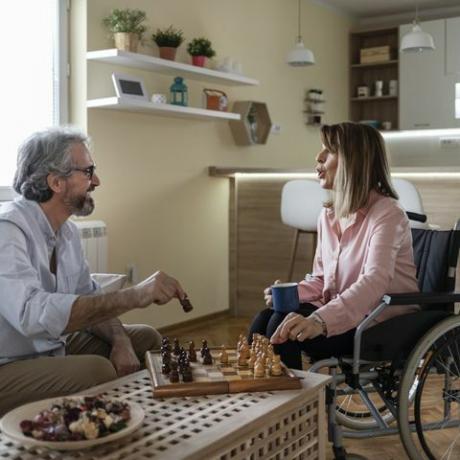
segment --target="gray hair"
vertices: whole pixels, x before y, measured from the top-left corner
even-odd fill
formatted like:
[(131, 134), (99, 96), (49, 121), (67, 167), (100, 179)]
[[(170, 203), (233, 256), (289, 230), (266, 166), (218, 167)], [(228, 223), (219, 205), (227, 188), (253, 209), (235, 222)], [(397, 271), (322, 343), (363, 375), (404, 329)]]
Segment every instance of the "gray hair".
[(71, 174), (72, 162), (70, 151), (73, 144), (78, 143), (84, 144), (88, 149), (89, 143), (89, 138), (79, 130), (68, 127), (58, 127), (47, 129), (33, 134), (22, 143), (18, 150), (17, 167), (13, 182), (13, 187), (16, 192), (22, 195), (27, 199), (39, 202), (47, 202), (53, 195), (52, 190), (48, 187), (47, 178), (51, 172), (64, 177)]

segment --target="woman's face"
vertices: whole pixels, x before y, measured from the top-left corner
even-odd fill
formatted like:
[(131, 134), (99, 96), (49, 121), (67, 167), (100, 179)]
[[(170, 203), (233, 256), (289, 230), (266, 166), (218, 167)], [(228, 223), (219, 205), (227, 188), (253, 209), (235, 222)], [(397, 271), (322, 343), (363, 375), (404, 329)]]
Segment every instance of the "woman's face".
[(333, 189), (335, 176), (337, 171), (338, 163), (338, 155), (327, 150), (323, 144), (321, 150), (318, 154), (316, 158), (317, 164), (316, 169), (321, 187), (324, 189), (330, 190)]

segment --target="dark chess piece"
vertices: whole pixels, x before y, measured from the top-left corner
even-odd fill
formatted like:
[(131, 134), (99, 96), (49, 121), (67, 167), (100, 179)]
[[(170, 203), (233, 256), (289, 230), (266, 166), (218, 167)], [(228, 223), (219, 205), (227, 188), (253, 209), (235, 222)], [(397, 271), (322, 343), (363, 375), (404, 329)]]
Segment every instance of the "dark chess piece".
[(193, 306), (187, 296), (183, 298), (185, 299), (180, 299), (180, 302), (185, 313), (187, 313), (193, 310)]
[(173, 354), (178, 355), (180, 354), (180, 346), (179, 341), (176, 337), (174, 340)]
[(168, 351), (165, 352), (161, 354), (162, 358), (162, 362), (163, 364), (167, 363), (170, 364), (171, 360), (171, 353)]
[(169, 337), (165, 336), (162, 339), (162, 345), (166, 345), (171, 343), (170, 342)]
[(207, 340), (203, 339), (202, 342), (202, 347), (200, 351), (201, 355), (201, 357), (204, 357), (204, 355), (208, 349), (208, 347)]
[(205, 365), (209, 365), (213, 364), (213, 359), (209, 349), (205, 349), (207, 350), (204, 355), (203, 358), (203, 364)]
[(182, 373), (182, 378), (183, 382), (192, 382), (193, 380), (192, 368), (188, 367), (184, 369)]
[(190, 362), (195, 362), (197, 361), (196, 350), (195, 352), (194, 342), (192, 341), (190, 341), (189, 345), (188, 358)]
[(179, 376), (177, 364), (175, 361), (172, 361), (171, 363), (171, 367), (169, 375), (169, 379), (171, 383), (175, 383), (179, 382)]
[(169, 374), (171, 370), (170, 366), (170, 362), (163, 362), (162, 367), (162, 374), (167, 375)]

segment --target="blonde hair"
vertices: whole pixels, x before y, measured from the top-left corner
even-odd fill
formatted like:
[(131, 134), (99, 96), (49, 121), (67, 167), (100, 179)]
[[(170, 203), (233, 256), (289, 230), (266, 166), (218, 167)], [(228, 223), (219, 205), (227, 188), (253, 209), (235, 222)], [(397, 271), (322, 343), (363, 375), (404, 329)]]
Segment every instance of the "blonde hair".
[(322, 126), (320, 131), (322, 143), (328, 151), (338, 155), (338, 166), (334, 182), (334, 189), (331, 202), (325, 204), (329, 207), (333, 207), (336, 216), (340, 218), (348, 216), (364, 206), (368, 203), (370, 192), (374, 190), (383, 195), (398, 199), (398, 196), (391, 183), (388, 161), (383, 136), (374, 128), (364, 124), (346, 122), (338, 124)]

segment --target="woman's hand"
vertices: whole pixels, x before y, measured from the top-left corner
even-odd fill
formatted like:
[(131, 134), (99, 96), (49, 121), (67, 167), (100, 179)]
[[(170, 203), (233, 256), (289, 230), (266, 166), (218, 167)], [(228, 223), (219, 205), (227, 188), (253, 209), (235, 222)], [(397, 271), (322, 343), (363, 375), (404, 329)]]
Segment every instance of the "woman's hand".
[(291, 340), (303, 341), (307, 339), (315, 338), (323, 333), (322, 327), (320, 323), (309, 317), (306, 318), (299, 314), (295, 313), (289, 313), (278, 327), (270, 339), (271, 344), (280, 344), (286, 342), (288, 339)]
[[(268, 307), (272, 307), (271, 285), (264, 290), (264, 297), (265, 303)], [(278, 279), (279, 280), (274, 280), (276, 281), (272, 284), (278, 284), (282, 281)]]

